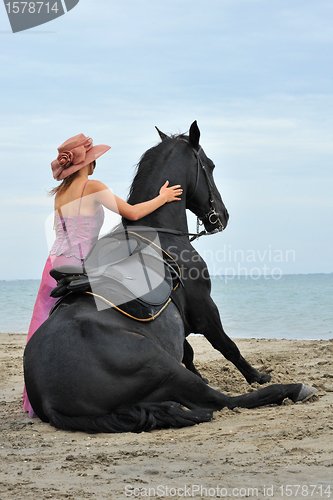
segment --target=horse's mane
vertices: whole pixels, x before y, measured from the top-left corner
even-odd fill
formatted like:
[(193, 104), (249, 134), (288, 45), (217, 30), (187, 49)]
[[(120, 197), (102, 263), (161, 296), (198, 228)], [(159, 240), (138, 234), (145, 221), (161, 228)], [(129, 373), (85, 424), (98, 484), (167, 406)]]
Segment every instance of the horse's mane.
[(162, 141), (145, 152), (141, 157), (137, 165), (133, 181), (129, 191), (128, 200), (133, 204), (137, 203), (140, 194), (147, 184), (147, 179), (152, 176), (154, 166), (158, 163), (158, 159), (165, 158), (175, 145), (178, 139), (187, 137), (183, 134), (179, 134), (177, 135), (168, 136), (162, 140)]

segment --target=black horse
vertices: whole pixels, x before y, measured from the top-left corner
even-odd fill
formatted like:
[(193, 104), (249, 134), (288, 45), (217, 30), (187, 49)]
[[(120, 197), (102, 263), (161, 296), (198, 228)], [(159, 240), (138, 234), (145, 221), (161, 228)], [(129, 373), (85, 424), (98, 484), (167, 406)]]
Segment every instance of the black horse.
[[(269, 376), (261, 374), (244, 360), (236, 346), (223, 331), (217, 308), (211, 298), (209, 276), (205, 263), (190, 244), (186, 219), (186, 207), (195, 213), (202, 221), (208, 232), (224, 229), (228, 221), (228, 214), (213, 180), (213, 164), (199, 146), (199, 130), (195, 121), (191, 126), (189, 136), (182, 135), (169, 137), (159, 131), (162, 142), (149, 150), (141, 158), (129, 197), (129, 203), (137, 203), (155, 197), (159, 187), (168, 179), (171, 184), (181, 184), (184, 190), (181, 202), (167, 204), (140, 221), (140, 225), (158, 228), (162, 248), (176, 260), (181, 271), (181, 284), (177, 290), (176, 306), (172, 301), (154, 321), (142, 323), (121, 314), (113, 308), (97, 310), (94, 297), (89, 294), (68, 294), (49, 318), (35, 333), (26, 346), (24, 357), (24, 372), (28, 397), (35, 412), (42, 420), (62, 429), (92, 432), (138, 432), (166, 427), (180, 427), (210, 420), (213, 412), (224, 407), (233, 408), (237, 406), (251, 408), (269, 404), (279, 404), (287, 397), (295, 402), (309, 399), (316, 390), (300, 383), (271, 385), (248, 394), (231, 397), (214, 390), (205, 383), (193, 365), (193, 352), (185, 338), (191, 332), (203, 333), (216, 349), (237, 366), (249, 383), (256, 381), (263, 383), (269, 380)], [(135, 230), (136, 223), (124, 220), (124, 225), (130, 230)]]

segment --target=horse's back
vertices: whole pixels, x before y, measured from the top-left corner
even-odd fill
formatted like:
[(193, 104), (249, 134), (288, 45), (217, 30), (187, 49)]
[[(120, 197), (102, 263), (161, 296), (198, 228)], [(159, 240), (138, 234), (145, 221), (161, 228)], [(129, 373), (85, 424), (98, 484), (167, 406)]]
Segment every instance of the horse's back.
[(160, 357), (171, 356), (180, 362), (183, 355), (184, 329), (180, 315), (174, 304), (170, 304), (161, 316), (150, 322), (143, 324), (127, 317), (112, 309), (97, 311), (93, 300), (79, 300), (75, 302), (61, 305), (35, 333), (27, 344), (24, 357), (25, 380), (29, 399), (37, 415), (46, 421), (51, 408), (55, 408), (58, 412), (73, 415), (90, 415), (103, 414), (121, 405), (141, 399), (154, 388), (159, 375), (159, 368), (151, 365), (151, 360)]

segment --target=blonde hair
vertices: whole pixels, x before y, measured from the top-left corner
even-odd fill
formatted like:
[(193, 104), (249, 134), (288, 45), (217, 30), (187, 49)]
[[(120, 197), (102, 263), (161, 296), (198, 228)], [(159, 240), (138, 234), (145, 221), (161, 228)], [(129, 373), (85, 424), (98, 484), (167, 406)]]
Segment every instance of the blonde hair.
[(51, 189), (48, 193), (49, 196), (53, 196), (65, 192), (70, 186), (77, 175), (78, 172), (76, 172), (63, 179), (63, 180), (60, 185), (57, 186)]
[[(50, 190), (48, 193), (49, 196), (52, 196), (63, 193), (68, 189), (74, 180), (77, 175), (78, 175), (79, 171), (77, 171), (70, 175), (64, 179), (63, 180), (60, 185), (57, 186)], [(91, 163), (93, 163), (93, 168), (95, 168), (96, 164), (96, 160), (95, 160)]]

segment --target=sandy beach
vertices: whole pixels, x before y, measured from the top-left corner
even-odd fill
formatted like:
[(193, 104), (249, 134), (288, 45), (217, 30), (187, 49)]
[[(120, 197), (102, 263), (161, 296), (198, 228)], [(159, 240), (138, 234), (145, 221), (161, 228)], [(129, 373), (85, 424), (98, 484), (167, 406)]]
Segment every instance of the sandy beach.
[[(213, 421), (189, 428), (138, 434), (109, 434), (89, 435), (78, 432), (66, 432), (57, 430), (37, 419), (29, 419), (20, 407), (23, 384), (22, 359), (26, 335), (2, 333), (0, 337), (0, 406), (1, 410), (0, 431), (0, 453), (1, 459), (0, 500), (84, 499), (161, 498), (253, 498), (257, 499), (304, 498), (320, 499), (333, 497), (333, 341), (256, 340), (252, 339), (235, 340), (244, 356), (257, 368), (272, 374), (272, 382), (302, 382), (316, 387), (319, 391), (310, 402), (293, 404), (288, 399), (280, 406), (271, 406), (252, 410), (238, 409), (215, 412)], [(190, 337), (195, 353), (196, 365), (209, 380), (210, 384), (224, 392), (234, 395), (257, 388), (248, 386), (240, 374), (203, 337)]]

